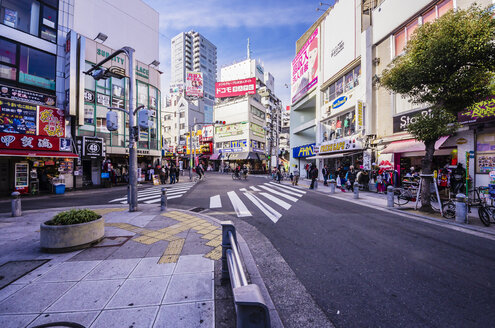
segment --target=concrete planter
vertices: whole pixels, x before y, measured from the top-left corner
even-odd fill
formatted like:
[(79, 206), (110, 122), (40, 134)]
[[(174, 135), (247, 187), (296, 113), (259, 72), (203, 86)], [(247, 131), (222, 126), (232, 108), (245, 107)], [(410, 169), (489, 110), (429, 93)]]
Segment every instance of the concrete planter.
[(99, 242), (104, 236), (104, 219), (101, 218), (97, 220), (85, 223), (70, 225), (47, 225), (43, 222), (40, 226), (40, 242), (42, 250), (49, 252), (67, 252), (88, 247), (95, 243)]

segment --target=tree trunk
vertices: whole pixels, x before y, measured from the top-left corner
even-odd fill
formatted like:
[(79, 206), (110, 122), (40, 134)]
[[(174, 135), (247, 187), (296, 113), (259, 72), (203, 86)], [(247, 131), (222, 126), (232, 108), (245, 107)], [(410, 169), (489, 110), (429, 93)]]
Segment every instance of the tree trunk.
[[(433, 181), (433, 177), (423, 177), (422, 183), (421, 196), (421, 206), (419, 210), (425, 212), (433, 212), (430, 200), (431, 196), (430, 187)], [(425, 142), (425, 150), (426, 152), (424, 157), (422, 160), (422, 174), (432, 174), (432, 169), (433, 155), (435, 150), (435, 146), (436, 140), (432, 141)]]

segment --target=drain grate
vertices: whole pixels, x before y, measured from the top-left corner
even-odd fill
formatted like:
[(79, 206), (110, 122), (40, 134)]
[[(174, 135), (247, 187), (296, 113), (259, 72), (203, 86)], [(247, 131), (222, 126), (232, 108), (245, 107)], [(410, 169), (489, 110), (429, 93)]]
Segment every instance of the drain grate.
[(42, 260), (31, 260), (15, 261), (11, 261), (7, 262), (0, 266), (0, 289), (1, 289), (18, 279), (32, 271), (49, 261), (47, 258)]
[(198, 213), (205, 210), (206, 209), (201, 207), (197, 207), (190, 210), (190, 211)]

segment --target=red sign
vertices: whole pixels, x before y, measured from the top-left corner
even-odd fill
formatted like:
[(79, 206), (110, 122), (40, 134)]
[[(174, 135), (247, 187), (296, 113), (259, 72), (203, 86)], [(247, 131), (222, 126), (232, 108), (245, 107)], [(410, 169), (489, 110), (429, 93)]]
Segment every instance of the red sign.
[(49, 151), (58, 151), (62, 150), (67, 151), (64, 147), (60, 147), (61, 139), (65, 143), (67, 139), (55, 137), (25, 135), (10, 133), (0, 133), (0, 149), (40, 150)]
[(249, 78), (247, 79), (237, 80), (233, 81), (221, 82), (217, 82), (215, 85), (215, 97), (218, 98), (239, 96), (247, 94), (256, 94), (256, 78)]
[(63, 110), (55, 108), (51, 108), (42, 106), (39, 106), (39, 135), (43, 136), (58, 137), (65, 137), (65, 114)]

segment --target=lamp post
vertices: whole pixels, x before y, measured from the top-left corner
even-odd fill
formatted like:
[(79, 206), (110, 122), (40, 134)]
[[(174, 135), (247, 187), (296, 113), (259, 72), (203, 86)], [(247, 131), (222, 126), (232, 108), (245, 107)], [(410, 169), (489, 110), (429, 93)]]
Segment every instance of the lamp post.
[(108, 71), (102, 71), (100, 67), (104, 64), (120, 54), (125, 53), (128, 58), (129, 84), (129, 110), (125, 111), (129, 117), (129, 184), (130, 188), (129, 195), (129, 212), (133, 212), (138, 210), (137, 193), (137, 152), (135, 136), (135, 118), (134, 101), (135, 103), (134, 95), (136, 87), (136, 81), (134, 77), (134, 49), (130, 47), (123, 47), (95, 65), (90, 69), (84, 73), (89, 75), (91, 74), (96, 79), (107, 78), (113, 75), (107, 75)]

